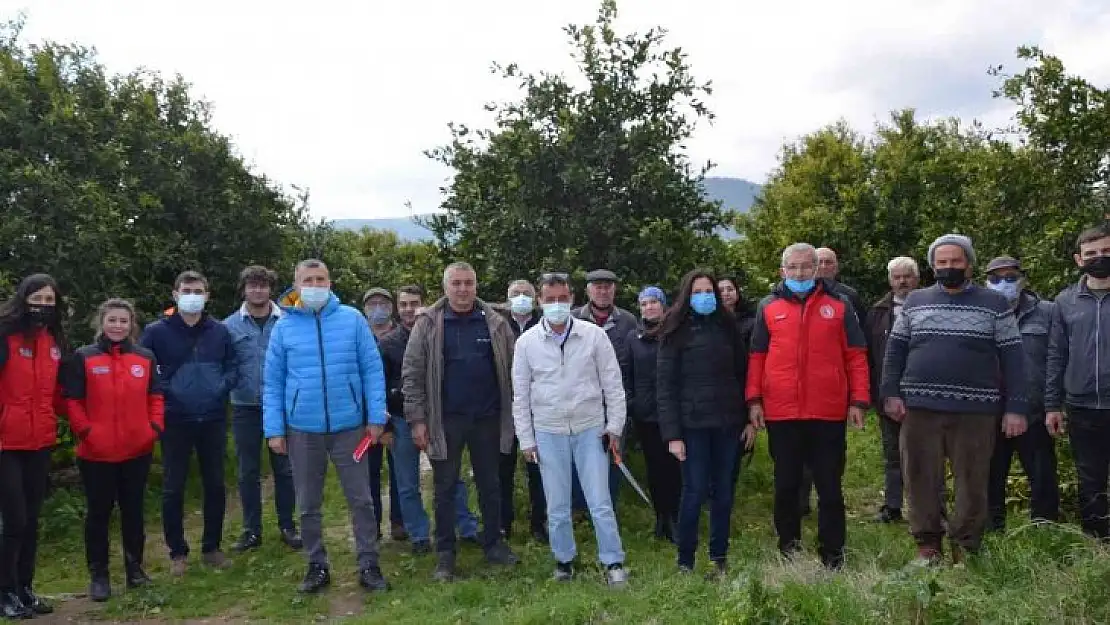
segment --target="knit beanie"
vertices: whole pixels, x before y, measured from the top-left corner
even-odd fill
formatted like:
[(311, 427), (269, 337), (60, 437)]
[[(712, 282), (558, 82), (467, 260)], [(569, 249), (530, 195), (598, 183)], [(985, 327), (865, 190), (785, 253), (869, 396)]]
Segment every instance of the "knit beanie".
[(935, 267), (935, 251), (937, 247), (945, 245), (956, 245), (963, 249), (968, 261), (968, 266), (972, 267), (976, 266), (976, 256), (971, 239), (965, 235), (955, 234), (946, 234), (939, 237), (929, 246), (927, 256), (928, 262), (930, 267)]
[(656, 286), (647, 286), (639, 293), (637, 301), (641, 301), (647, 298), (653, 298), (657, 300), (666, 307), (667, 300), (663, 290)]

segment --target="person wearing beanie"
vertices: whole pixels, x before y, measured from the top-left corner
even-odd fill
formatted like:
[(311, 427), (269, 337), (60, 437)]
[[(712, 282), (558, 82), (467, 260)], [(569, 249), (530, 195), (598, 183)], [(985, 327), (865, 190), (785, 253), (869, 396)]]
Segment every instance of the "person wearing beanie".
[(999, 429), (998, 414), (1003, 414), (1001, 430), (1009, 438), (1025, 432), (1028, 404), (1024, 354), (1021, 336), (1009, 302), (1001, 293), (976, 285), (970, 278), (976, 258), (970, 238), (949, 233), (936, 239), (928, 249), (928, 259), (937, 282), (934, 286), (909, 293), (888, 337), (882, 375), (883, 414), (902, 424), (900, 436), (903, 477), (908, 495), (910, 529), (918, 548), (918, 561), (923, 564), (938, 563), (942, 556), (943, 513), (938, 494), (945, 480), (945, 458), (951, 461), (955, 477), (956, 505), (947, 527), (953, 562), (961, 562), (964, 551), (977, 552), (988, 520), (988, 487), (991, 456)]

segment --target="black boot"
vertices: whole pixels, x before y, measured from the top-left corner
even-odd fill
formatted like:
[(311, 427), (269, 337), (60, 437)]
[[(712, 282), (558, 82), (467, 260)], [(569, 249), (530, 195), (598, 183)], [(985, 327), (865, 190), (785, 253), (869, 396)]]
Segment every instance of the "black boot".
[(142, 566), (143, 557), (141, 550), (137, 553), (125, 552), (124, 556), (127, 588), (135, 588), (148, 585), (152, 583), (152, 579), (146, 574)]
[(88, 592), (89, 599), (94, 602), (103, 602), (108, 600), (111, 596), (111, 592), (110, 579), (106, 572), (93, 573)]
[(657, 539), (663, 539), (665, 536), (664, 522), (665, 518), (664, 515), (657, 514), (656, 517), (654, 532), (654, 537)]
[(25, 606), (17, 593), (8, 591), (0, 592), (0, 616), (7, 619), (29, 619), (33, 617), (34, 613), (29, 607)]
[(33, 592), (32, 588), (29, 584), (24, 586), (19, 593), (19, 597), (23, 604), (28, 608), (36, 615), (45, 615), (53, 613), (54, 609), (50, 604)]

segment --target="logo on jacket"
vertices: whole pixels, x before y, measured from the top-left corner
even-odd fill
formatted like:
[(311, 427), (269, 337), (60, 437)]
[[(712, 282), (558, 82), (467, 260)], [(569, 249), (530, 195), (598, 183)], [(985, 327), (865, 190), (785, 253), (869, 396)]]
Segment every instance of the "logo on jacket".
[(95, 366), (90, 368), (90, 373), (96, 375), (102, 375), (109, 374), (111, 371), (110, 367), (106, 366)]
[(50, 352), (51, 358), (55, 361), (59, 361), (61, 358), (61, 353), (59, 348), (55, 346), (51, 348)]
[(822, 317), (826, 319), (832, 319), (835, 315), (835, 311), (831, 305), (825, 304), (820, 307), (819, 312)]
[(19, 350), (20, 356), (26, 358), (33, 358), (34, 354), (32, 348), (22, 347)]
[(131, 375), (136, 378), (143, 378), (145, 374), (145, 368), (141, 365), (131, 365), (130, 371)]

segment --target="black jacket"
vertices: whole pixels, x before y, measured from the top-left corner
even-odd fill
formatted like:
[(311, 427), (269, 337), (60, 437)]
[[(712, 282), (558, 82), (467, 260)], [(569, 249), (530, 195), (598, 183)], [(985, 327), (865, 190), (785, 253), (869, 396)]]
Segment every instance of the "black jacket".
[(384, 336), (379, 343), (379, 349), (383, 361), (386, 385), (387, 408), (390, 415), (399, 418), (403, 418), (403, 401), (401, 373), (404, 356), (411, 330), (402, 324), (398, 324), (396, 328)]
[[(622, 354), (623, 343), (627, 336), (638, 328), (639, 322), (633, 314), (616, 306), (613, 306), (609, 317), (602, 327), (606, 332), (617, 354)], [(571, 314), (576, 318), (597, 324), (592, 312), (591, 306), (588, 304), (573, 310)]]
[(894, 319), (893, 309), (894, 304), (892, 291), (883, 296), (867, 313), (863, 326), (864, 333), (868, 343), (870, 386), (872, 404), (878, 411), (882, 412), (882, 403), (880, 399), (880, 388), (882, 380), (882, 373), (888, 337), (893, 327)]
[(1031, 423), (1044, 418), (1043, 410), (1047, 373), (1046, 367), (1049, 338), (1055, 304), (1045, 301), (1028, 289), (1021, 294), (1015, 313), (1025, 355), (1028, 384), (1027, 389), (1029, 408), (1027, 417)]
[(852, 306), (858, 322), (863, 327), (868, 310), (856, 290), (849, 286), (836, 280), (830, 279), (825, 280), (829, 292), (845, 297)]
[(628, 415), (632, 419), (647, 422), (658, 422), (658, 415), (656, 398), (658, 343), (657, 338), (647, 333), (646, 328), (638, 328), (628, 334), (624, 341), (624, 352), (620, 358)]
[(744, 427), (748, 420), (743, 394), (746, 381), (748, 349), (730, 314), (723, 318), (726, 323), (692, 314), (673, 335), (662, 341), (657, 358), (657, 402), (661, 434), (666, 441), (680, 440), (684, 429), (720, 428), (729, 426)]

